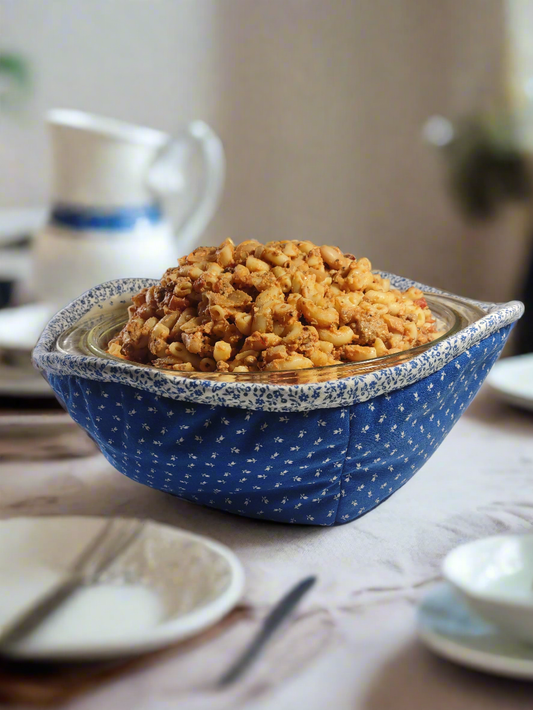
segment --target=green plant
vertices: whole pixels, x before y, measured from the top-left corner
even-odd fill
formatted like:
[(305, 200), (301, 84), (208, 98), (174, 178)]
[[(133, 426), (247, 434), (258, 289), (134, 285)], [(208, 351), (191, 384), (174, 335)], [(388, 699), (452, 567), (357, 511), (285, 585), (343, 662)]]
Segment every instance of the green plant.
[(28, 95), (31, 84), (31, 73), (28, 61), (24, 57), (17, 53), (7, 52), (0, 52), (0, 110), (9, 111), (18, 109)]
[(426, 124), (425, 133), (427, 139), (440, 148), (446, 159), (448, 183), (452, 195), (460, 211), (469, 219), (488, 220), (493, 219), (504, 204), (511, 201), (529, 201), (533, 190), (532, 181), (524, 152), (519, 146), (511, 118), (506, 116), (473, 115), (452, 123), (442, 117), (434, 117)]

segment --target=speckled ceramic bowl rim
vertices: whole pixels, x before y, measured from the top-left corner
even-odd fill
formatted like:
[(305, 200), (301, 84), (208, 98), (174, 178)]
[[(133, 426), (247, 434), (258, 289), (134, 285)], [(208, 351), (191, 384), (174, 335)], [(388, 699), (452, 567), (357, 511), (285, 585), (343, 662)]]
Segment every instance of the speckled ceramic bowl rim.
[[(95, 357), (64, 354), (56, 351), (55, 344), (60, 334), (77, 323), (83, 316), (97, 314), (103, 308), (103, 304), (131, 293), (158, 282), (152, 279), (123, 279), (105, 283), (91, 289), (75, 300), (54, 316), (41, 335), (33, 353), (33, 363), (45, 374), (68, 375), (97, 381), (118, 383), (173, 399), (210, 405), (267, 411), (290, 412), (349, 406), (408, 386), (432, 374), (485, 338), (520, 318), (524, 310), (523, 304), (515, 300), (502, 305), (461, 298), (463, 302), (474, 304), (487, 314), (471, 325), (435, 345), (412, 359), (397, 365), (368, 373), (325, 382), (285, 385), (244, 382), (218, 382), (214, 380), (190, 379), (169, 376), (155, 368), (140, 367), (132, 363), (107, 360)], [(448, 296), (452, 294), (391, 274), (384, 273), (394, 287), (404, 291), (413, 285), (424, 291)]]

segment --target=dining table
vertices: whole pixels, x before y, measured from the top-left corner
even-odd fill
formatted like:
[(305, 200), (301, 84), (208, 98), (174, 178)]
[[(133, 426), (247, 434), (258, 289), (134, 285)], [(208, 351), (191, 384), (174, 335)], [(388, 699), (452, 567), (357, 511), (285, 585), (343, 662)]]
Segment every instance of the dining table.
[[(418, 710), (532, 710), (533, 684), (466, 669), (435, 656), (417, 638), (416, 605), (441, 578), (441, 562), (448, 552), (461, 543), (494, 534), (530, 532), (533, 522), (533, 415), (501, 404), (485, 386), (438, 450), (413, 479), (390, 498), (356, 521), (333, 527), (285, 525), (249, 519), (195, 505), (136, 483), (114, 470), (80, 428), (68, 422), (62, 410), (13, 408), (4, 400), (0, 409), (0, 516), (89, 515), (146, 517), (212, 538), (230, 547), (242, 561), (246, 575), (245, 594), (237, 609), (213, 630), (141, 661), (67, 699), (62, 706), (71, 710), (107, 708), (122, 710), (236, 710), (243, 707), (261, 710)], [(317, 582), (256, 662), (238, 682), (221, 689), (214, 683), (260, 628), (262, 620), (288, 589), (307, 575), (316, 575)]]

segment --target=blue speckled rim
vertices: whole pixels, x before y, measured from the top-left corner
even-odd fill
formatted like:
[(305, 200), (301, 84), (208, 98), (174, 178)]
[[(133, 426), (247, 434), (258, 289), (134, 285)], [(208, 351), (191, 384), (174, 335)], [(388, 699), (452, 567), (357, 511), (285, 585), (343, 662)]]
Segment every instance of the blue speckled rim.
[[(292, 412), (326, 408), (345, 407), (408, 386), (439, 370), (478, 342), (519, 319), (524, 311), (524, 305), (516, 300), (503, 305), (462, 299), (481, 308), (486, 314), (483, 318), (456, 334), (440, 342), (409, 361), (384, 369), (339, 380), (295, 385), (284, 385), (243, 382), (222, 382), (174, 377), (154, 368), (140, 367), (132, 363), (111, 361), (95, 357), (62, 354), (55, 350), (55, 343), (60, 334), (77, 323), (83, 316), (97, 314), (103, 309), (103, 304), (127, 303), (128, 297), (120, 298), (158, 282), (150, 279), (125, 279), (101, 284), (86, 292), (54, 316), (43, 332), (33, 352), (34, 365), (45, 373), (75, 376), (92, 380), (120, 383), (176, 400), (265, 411)], [(451, 295), (437, 289), (391, 274), (384, 274), (396, 289), (405, 290), (412, 286), (437, 294)]]

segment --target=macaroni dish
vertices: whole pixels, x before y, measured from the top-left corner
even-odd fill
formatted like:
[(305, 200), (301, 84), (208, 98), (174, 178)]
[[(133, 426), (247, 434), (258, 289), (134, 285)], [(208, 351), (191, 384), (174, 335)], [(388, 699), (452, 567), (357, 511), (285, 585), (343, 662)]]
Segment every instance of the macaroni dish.
[(178, 261), (178, 266), (167, 270), (158, 284), (144, 289), (134, 296), (129, 310), (129, 321), (107, 347), (110, 354), (131, 361), (179, 371), (232, 372), (276, 371), (318, 367), (365, 360), (399, 352), (431, 341), (441, 335), (421, 291), (415, 287), (403, 292), (391, 288), (390, 281), (372, 272), (370, 260), (343, 253), (338, 247), (316, 245), (308, 241), (274, 241), (263, 245), (253, 239), (236, 245), (228, 238), (218, 247), (200, 247)]

